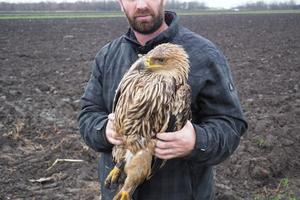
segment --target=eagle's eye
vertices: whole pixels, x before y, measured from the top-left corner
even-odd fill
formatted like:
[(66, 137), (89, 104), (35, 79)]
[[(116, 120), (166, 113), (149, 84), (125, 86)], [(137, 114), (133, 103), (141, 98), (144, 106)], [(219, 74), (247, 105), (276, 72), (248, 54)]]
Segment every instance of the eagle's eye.
[(164, 64), (165, 63), (165, 59), (163, 58), (156, 58), (155, 60), (157, 64)]

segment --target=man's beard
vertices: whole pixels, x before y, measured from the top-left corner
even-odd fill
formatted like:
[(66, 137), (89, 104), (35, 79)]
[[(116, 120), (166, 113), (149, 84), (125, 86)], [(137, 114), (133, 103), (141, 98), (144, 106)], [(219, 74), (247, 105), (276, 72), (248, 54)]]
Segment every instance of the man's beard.
[[(129, 22), (129, 23), (133, 30), (142, 34), (150, 34), (154, 32), (159, 29), (163, 22), (164, 18), (164, 14), (162, 10), (159, 11), (157, 16), (149, 10), (145, 10), (135, 14), (132, 18), (129, 17), (125, 11), (125, 13)], [(152, 20), (147, 22), (140, 22), (136, 20), (136, 17), (140, 15), (146, 15), (144, 14), (150, 15), (152, 18)]]

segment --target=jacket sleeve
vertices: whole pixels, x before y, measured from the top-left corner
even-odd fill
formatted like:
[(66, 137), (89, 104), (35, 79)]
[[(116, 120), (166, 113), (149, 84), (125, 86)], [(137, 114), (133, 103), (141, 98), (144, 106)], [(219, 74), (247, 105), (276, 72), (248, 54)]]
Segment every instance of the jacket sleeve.
[(95, 60), (92, 66), (92, 72), (84, 93), (81, 99), (81, 110), (78, 116), (78, 118), (80, 133), (87, 145), (96, 151), (103, 152), (108, 152), (112, 150), (113, 145), (109, 143), (106, 137), (105, 132), (107, 121), (108, 111), (105, 106), (102, 89), (102, 69), (105, 64), (105, 51), (101, 50), (97, 55)]
[(195, 80), (201, 82), (201, 88), (196, 94), (192, 104), (193, 120), (193, 124), (196, 134), (196, 142), (195, 147), (191, 154), (186, 158), (199, 164), (210, 165), (215, 165), (221, 162), (230, 156), (238, 146), (240, 138), (247, 129), (247, 125), (241, 108), (236, 89), (234, 87), (229, 67), (225, 58), (218, 50), (213, 48), (209, 50), (209, 58), (202, 72), (206, 76), (202, 76), (201, 80)]

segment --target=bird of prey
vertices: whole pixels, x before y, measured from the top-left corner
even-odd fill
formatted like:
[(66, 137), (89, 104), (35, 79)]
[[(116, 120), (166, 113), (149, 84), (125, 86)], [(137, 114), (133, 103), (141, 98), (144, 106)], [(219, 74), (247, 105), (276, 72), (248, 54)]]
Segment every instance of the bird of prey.
[(115, 114), (114, 124), (116, 133), (123, 138), (124, 143), (113, 147), (112, 155), (116, 164), (107, 177), (105, 181), (105, 186), (110, 188), (112, 184), (120, 182), (121, 173), (125, 174), (125, 179), (121, 184), (113, 200), (130, 200), (133, 193), (137, 186), (147, 179), (151, 178), (153, 171), (153, 164), (157, 158), (155, 158), (154, 153), (156, 133), (180, 130), (191, 117), (191, 112), (190, 108), (191, 100), (191, 90), (187, 82), (189, 70), (189, 65), (188, 56), (182, 46), (169, 43), (165, 43), (157, 46), (148, 53), (140, 57), (130, 68), (121, 81), (116, 92), (113, 110)]

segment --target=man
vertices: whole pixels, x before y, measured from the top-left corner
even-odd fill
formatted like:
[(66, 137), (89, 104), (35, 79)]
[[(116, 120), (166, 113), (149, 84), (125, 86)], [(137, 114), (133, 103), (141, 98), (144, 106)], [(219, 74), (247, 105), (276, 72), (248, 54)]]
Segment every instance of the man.
[(116, 192), (105, 188), (103, 182), (113, 166), (111, 152), (113, 145), (122, 144), (122, 139), (118, 138), (113, 126), (112, 104), (116, 88), (124, 74), (138, 57), (138, 54), (145, 54), (159, 44), (169, 42), (182, 45), (189, 55), (191, 68), (188, 82), (192, 89), (192, 122), (188, 121), (186, 125), (179, 131), (161, 134), (157, 134), (158, 139), (155, 150), (155, 156), (168, 160), (165, 166), (158, 171), (151, 179), (146, 181), (138, 187), (133, 196), (137, 200), (166, 200), (170, 199), (187, 200), (206, 200), (214, 198), (213, 179), (213, 166), (230, 156), (237, 147), (241, 136), (247, 130), (247, 124), (244, 119), (240, 105), (227, 62), (224, 57), (211, 42), (179, 25), (176, 13), (164, 11), (165, 0), (118, 0), (126, 16), (131, 27), (127, 33), (106, 45), (98, 53), (93, 64), (92, 73), (84, 94), (81, 100), (82, 108), (79, 117), (80, 132), (87, 144), (96, 151), (101, 152), (99, 167), (99, 177), (101, 185), (102, 200), (110, 200)]

